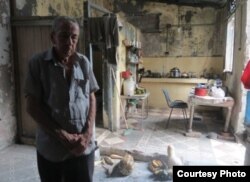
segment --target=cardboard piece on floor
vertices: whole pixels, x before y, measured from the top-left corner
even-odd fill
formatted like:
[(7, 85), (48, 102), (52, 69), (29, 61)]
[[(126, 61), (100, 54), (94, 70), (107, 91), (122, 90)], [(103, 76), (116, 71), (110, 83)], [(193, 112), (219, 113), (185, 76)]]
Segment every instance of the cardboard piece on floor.
[(107, 144), (111, 145), (120, 144), (118, 143), (122, 143), (125, 141), (118, 137), (111, 137), (113, 138), (109, 138), (104, 140)]

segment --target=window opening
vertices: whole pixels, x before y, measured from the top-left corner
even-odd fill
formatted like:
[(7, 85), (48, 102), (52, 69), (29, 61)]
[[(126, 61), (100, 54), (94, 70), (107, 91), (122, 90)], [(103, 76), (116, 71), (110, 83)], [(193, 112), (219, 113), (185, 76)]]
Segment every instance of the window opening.
[(225, 59), (224, 72), (232, 72), (233, 64), (233, 60), (234, 44), (234, 40), (235, 24), (235, 14), (234, 14), (228, 19), (227, 28), (226, 45), (226, 52)]

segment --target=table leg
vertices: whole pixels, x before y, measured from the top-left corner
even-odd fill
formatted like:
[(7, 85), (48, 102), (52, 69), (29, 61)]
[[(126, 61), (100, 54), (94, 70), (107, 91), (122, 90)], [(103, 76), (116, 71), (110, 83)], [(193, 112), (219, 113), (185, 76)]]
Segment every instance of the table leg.
[(128, 100), (126, 99), (127, 100), (123, 103), (121, 104), (124, 106), (121, 106), (125, 109), (124, 110), (123, 113), (124, 111), (124, 116), (127, 120), (128, 118), (128, 110), (129, 112)]
[(148, 98), (146, 98), (142, 100), (142, 112), (143, 110), (142, 114), (142, 118), (145, 119), (148, 117)]
[(192, 132), (192, 127), (194, 112), (194, 105), (191, 105), (190, 108), (190, 115), (188, 128), (188, 132)]
[(143, 117), (145, 110), (145, 102), (144, 104), (145, 100), (144, 98), (143, 100), (141, 100), (142, 104), (141, 108), (142, 106), (141, 111), (141, 130), (143, 127)]
[(224, 128), (224, 132), (227, 132), (228, 130), (229, 125), (231, 116), (232, 108), (233, 107), (228, 107), (228, 109), (226, 119)]
[(145, 118), (143, 117), (145, 110), (145, 105), (144, 100), (141, 100), (142, 104), (141, 113), (141, 118)]

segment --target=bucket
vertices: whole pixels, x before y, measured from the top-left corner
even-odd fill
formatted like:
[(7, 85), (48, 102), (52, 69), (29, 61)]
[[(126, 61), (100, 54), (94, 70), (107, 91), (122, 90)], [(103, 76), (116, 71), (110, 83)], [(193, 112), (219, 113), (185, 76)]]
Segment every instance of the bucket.
[(135, 87), (135, 83), (132, 78), (131, 78), (124, 80), (123, 91), (124, 95), (129, 96), (130, 96), (134, 95)]
[(196, 87), (195, 90), (195, 95), (200, 96), (206, 96), (208, 93), (208, 89), (206, 88), (202, 88)]

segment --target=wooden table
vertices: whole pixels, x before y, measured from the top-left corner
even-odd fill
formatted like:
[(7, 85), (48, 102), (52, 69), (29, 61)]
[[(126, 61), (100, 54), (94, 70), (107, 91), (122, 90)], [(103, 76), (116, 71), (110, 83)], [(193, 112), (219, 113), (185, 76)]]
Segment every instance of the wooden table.
[(190, 95), (188, 101), (190, 108), (190, 116), (188, 128), (188, 132), (192, 132), (192, 128), (194, 113), (195, 106), (199, 105), (217, 107), (223, 107), (227, 108), (227, 114), (226, 118), (223, 132), (228, 132), (228, 129), (230, 121), (232, 109), (234, 105), (234, 99), (231, 97), (217, 98), (209, 96), (200, 96)]

